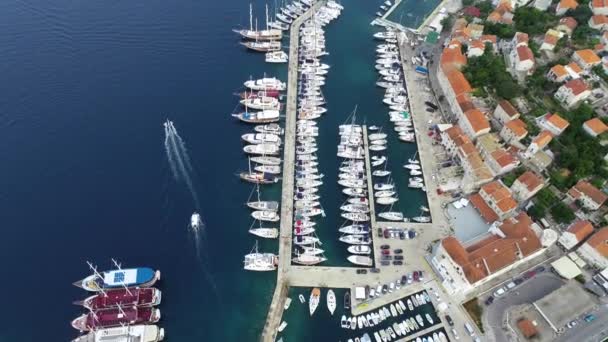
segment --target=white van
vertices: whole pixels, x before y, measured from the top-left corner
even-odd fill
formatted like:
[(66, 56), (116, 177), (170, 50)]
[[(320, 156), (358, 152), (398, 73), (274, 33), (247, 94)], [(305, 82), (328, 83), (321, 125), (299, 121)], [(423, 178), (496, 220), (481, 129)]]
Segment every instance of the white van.
[(475, 334), (475, 332), (472, 327), (467, 321), (464, 325), (466, 330), (469, 334), (469, 335), (474, 336)]

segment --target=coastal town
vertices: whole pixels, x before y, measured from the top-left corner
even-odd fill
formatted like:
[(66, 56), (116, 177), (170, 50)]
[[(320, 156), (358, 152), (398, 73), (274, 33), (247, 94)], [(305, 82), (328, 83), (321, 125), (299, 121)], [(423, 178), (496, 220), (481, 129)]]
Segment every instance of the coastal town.
[[(376, 68), (381, 76), (376, 86), (384, 89), (390, 122), (400, 143), (387, 145), (391, 129), (358, 121), (356, 108), (338, 129), (340, 140), (337, 157), (341, 158), (338, 183), (347, 199), (340, 207), (345, 223), (338, 227), (339, 241), (348, 244), (350, 266), (335, 265), (325, 255), (317, 230), (325, 216), (334, 214), (330, 204), (322, 208), (318, 188), (324, 187), (317, 157), (318, 121), (327, 110), (321, 89), (332, 70), (320, 60), (326, 53), (323, 27), (339, 17), (345, 6), (332, 1), (298, 3), (271, 24), (272, 30), (239, 32), (250, 41), (242, 44), (250, 49), (266, 53), (266, 62), (288, 64), (288, 78), (284, 84), (272, 77), (251, 81), (245, 112), (235, 116), (255, 127), (262, 140), (246, 147), (260, 165), (273, 164), (283, 189), (280, 202), (259, 201), (259, 184), (278, 183), (277, 176), (268, 177), (270, 167), (261, 166), (240, 175), (243, 180), (257, 184), (259, 210), (252, 214), (257, 221), (281, 222), (279, 229), (250, 231), (262, 238), (279, 239), (278, 254), (253, 252), (245, 257), (245, 269), (256, 271), (277, 271), (277, 283), (262, 335), (262, 341), (281, 341), (290, 324), (284, 314), (304, 303), (311, 317), (324, 297), (336, 328), (346, 331), (342, 341), (445, 341), (449, 340), (496, 341), (603, 341), (608, 335), (608, 205), (608, 45), (608, 1), (600, 0), (445, 0), (415, 29), (389, 19), (401, 2), (384, 2), (371, 25), (378, 29), (371, 39), (378, 39)], [(419, 215), (407, 217), (393, 205), (404, 200), (396, 172), (409, 174), (409, 188), (421, 190), (426, 198)], [(385, 152), (402, 148), (402, 143), (416, 144), (403, 169), (388, 168)], [(289, 53), (280, 52), (281, 31), (289, 31)], [(337, 291), (344, 300), (341, 320), (335, 313)], [(283, 107), (286, 113), (283, 129), (279, 112)]]

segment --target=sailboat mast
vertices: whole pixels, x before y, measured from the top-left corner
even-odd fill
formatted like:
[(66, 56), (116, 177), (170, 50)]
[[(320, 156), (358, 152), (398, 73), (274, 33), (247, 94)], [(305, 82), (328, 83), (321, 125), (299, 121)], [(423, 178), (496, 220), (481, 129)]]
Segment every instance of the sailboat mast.
[(250, 31), (253, 31), (253, 26), (252, 11), (252, 5), (250, 2), (250, 19), (249, 17), (250, 21)]
[(268, 24), (269, 20), (268, 5), (267, 3), (265, 7), (266, 13), (266, 30), (268, 31), (269, 29)]

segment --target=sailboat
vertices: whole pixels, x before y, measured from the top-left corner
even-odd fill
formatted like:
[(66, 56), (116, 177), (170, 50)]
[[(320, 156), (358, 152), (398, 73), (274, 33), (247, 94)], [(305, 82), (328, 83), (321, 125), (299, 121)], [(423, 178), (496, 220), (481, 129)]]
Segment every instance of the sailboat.
[[(279, 203), (276, 201), (262, 201), (260, 198), (260, 188), (258, 183), (255, 188), (257, 195), (257, 201), (249, 201), (245, 204), (250, 208), (256, 210), (273, 211), (277, 211), (279, 207)], [(251, 199), (251, 195), (250, 194), (250, 199)], [(251, 194), (253, 194), (253, 190), (252, 192)]]
[(276, 270), (277, 256), (271, 253), (258, 253), (258, 242), (256, 241), (255, 245), (251, 252), (244, 257), (244, 269), (251, 271), (271, 271)]
[(311, 316), (312, 316), (318, 306), (320, 301), (320, 297), (321, 293), (319, 288), (313, 288), (309, 300), (309, 311)]
[(327, 305), (329, 312), (330, 310), (331, 315), (333, 315), (336, 308), (336, 299), (334, 291), (331, 289), (329, 289), (327, 295)]
[(253, 23), (252, 6), (250, 3), (250, 27), (248, 30), (244, 29), (234, 29), (233, 32), (237, 33), (246, 39), (259, 40), (278, 40), (282, 39), (282, 30), (278, 29), (270, 29), (268, 19), (268, 8), (266, 5), (266, 26), (267, 26), (265, 30), (253, 30)]

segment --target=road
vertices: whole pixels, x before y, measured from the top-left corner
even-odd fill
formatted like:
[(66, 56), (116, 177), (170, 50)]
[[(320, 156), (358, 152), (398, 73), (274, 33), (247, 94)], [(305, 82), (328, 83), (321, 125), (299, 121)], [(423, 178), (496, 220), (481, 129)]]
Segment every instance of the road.
[[(487, 334), (489, 338), (497, 342), (506, 342), (513, 341), (513, 337), (509, 336), (506, 332), (507, 331), (503, 324), (504, 317), (507, 310), (512, 307), (524, 304), (530, 304), (542, 298), (562, 286), (565, 282), (554, 274), (546, 271), (537, 275), (521, 284), (508, 292), (500, 298), (495, 299), (494, 303), (489, 306), (485, 306), (485, 311), (483, 317), (483, 323), (486, 328)], [(480, 305), (484, 305), (485, 299), (491, 295), (488, 292), (485, 296), (479, 297)]]
[(570, 341), (602, 341), (608, 337), (608, 325), (605, 323), (608, 322), (608, 304), (603, 304), (597, 311), (591, 312), (597, 318), (593, 321), (589, 323), (579, 319), (578, 324), (575, 328), (567, 330), (564, 334), (558, 336), (555, 340), (557, 342), (561, 341), (565, 342)]

